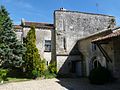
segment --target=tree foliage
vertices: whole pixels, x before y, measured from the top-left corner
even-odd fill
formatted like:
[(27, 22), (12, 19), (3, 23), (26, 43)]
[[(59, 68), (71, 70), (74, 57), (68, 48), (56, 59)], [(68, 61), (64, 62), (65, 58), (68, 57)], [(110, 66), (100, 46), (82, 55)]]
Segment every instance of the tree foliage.
[(49, 72), (53, 74), (56, 74), (57, 72), (57, 67), (56, 62), (51, 62), (48, 67)]
[(25, 51), (25, 48), (22, 44), (22, 42), (18, 41), (15, 33), (13, 29), (13, 25), (12, 21), (9, 16), (9, 14), (3, 5), (2, 7), (1, 5), (0, 10), (0, 65), (4, 68), (19, 67), (21, 66), (23, 62), (22, 57)]
[(31, 28), (29, 32), (27, 34), (26, 39), (25, 37), (24, 42), (25, 46), (27, 49), (24, 56), (25, 66), (24, 64), (27, 74), (30, 74), (28, 75), (32, 74), (32, 71), (35, 70), (39, 71), (41, 59), (37, 48), (36, 46), (36, 42), (35, 27), (33, 26), (31, 26)]

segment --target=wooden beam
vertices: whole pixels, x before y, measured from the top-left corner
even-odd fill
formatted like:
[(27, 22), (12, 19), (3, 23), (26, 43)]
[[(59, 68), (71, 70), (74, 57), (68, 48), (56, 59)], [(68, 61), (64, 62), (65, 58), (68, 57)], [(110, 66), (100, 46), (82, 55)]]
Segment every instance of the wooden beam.
[(104, 57), (105, 57), (107, 62), (109, 62), (109, 60), (112, 64), (112, 61), (108, 54), (107, 53), (98, 42), (97, 44), (96, 44), (102, 53)]

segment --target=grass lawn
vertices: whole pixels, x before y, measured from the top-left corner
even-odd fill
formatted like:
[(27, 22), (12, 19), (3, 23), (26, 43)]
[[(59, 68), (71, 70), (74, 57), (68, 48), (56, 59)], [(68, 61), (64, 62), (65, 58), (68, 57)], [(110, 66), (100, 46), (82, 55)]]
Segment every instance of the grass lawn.
[(22, 78), (14, 78), (8, 77), (6, 82), (5, 80), (4, 83), (6, 83), (17, 82), (28, 81), (32, 79)]
[[(0, 82), (0, 84), (4, 84), (14, 82), (21, 82), (33, 80), (34, 79), (25, 78), (21, 78), (15, 77), (17, 78), (13, 77), (7, 77), (7, 80), (6, 80), (2, 82)], [(37, 80), (46, 79), (51, 79), (56, 77), (56, 75), (54, 74), (46, 74), (45, 76), (36, 78)]]

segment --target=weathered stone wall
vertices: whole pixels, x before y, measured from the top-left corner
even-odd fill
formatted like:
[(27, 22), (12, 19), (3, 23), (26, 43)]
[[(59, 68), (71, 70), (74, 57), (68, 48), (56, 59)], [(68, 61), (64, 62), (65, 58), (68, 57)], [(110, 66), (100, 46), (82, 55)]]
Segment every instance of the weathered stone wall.
[[(81, 62), (81, 56), (79, 55), (67, 55), (65, 56), (57, 56), (57, 68), (59, 68), (59, 72), (57, 73), (62, 74), (66, 74), (70, 73), (72, 69), (72, 64), (71, 66), (72, 62), (77, 61)], [(64, 63), (63, 64), (63, 62), (64, 62)], [(81, 66), (81, 65), (80, 64), (80, 66)], [(62, 67), (61, 68), (61, 66), (62, 66)]]
[[(76, 50), (74, 50), (74, 46), (75, 46), (78, 40), (84, 37), (87, 37), (89, 35), (102, 30), (106, 28), (114, 27), (115, 23), (115, 21), (114, 17), (105, 15), (92, 14), (88, 13), (83, 13), (71, 11), (66, 11), (58, 10), (54, 12), (55, 21), (54, 21), (56, 33), (56, 52), (57, 62), (62, 61), (64, 62), (60, 62), (60, 64), (58, 68), (58, 70), (60, 70), (65, 62), (67, 60), (63, 60), (66, 59), (61, 57), (63, 53), (63, 57), (64, 57), (65, 53), (69, 58), (69, 54), (72, 52), (70, 51), (74, 52), (76, 52), (72, 54), (73, 57), (76, 53), (77, 54)], [(81, 60), (81, 58), (76, 59), (79, 60)], [(67, 68), (62, 68), (65, 69)], [(61, 56), (59, 56), (60, 54)], [(78, 56), (80, 56), (79, 54)]]
[(22, 41), (22, 31), (19, 31), (15, 32), (18, 40), (21, 41)]
[(120, 37), (115, 38), (113, 40), (114, 48), (112, 48), (114, 51), (114, 75), (115, 77), (120, 79)]
[(63, 40), (65, 36), (66, 42), (66, 48), (69, 54), (69, 50), (70, 52), (72, 47), (73, 47), (77, 40), (79, 40), (79, 39), (94, 33), (104, 29), (106, 28), (113, 27), (115, 23), (114, 17), (107, 16), (101, 15), (90, 14), (74, 12), (70, 11), (56, 11), (55, 14), (56, 19), (55, 17), (56, 34), (56, 40), (60, 42), (55, 43), (57, 44), (57, 53), (63, 53), (64, 51), (64, 40)]
[(101, 45), (110, 58), (112, 61), (113, 62), (107, 62), (107, 67), (112, 73), (114, 70), (114, 62), (115, 60), (114, 55), (114, 51), (113, 47), (114, 49), (113, 45), (114, 47), (113, 41), (108, 42), (110, 43), (104, 44)]
[[(98, 47), (97, 48), (97, 44), (96, 47), (92, 46), (96, 44), (90, 43), (93, 42), (91, 41), (95, 39), (109, 34), (111, 32), (102, 32), (104, 33), (97, 34), (87, 38), (79, 40), (79, 44), (78, 48), (79, 46), (79, 50), (83, 55), (83, 64), (84, 62), (83, 68), (84, 70), (83, 71), (84, 75), (88, 76), (90, 72), (94, 67), (93, 66), (93, 60), (95, 56), (97, 61), (98, 60), (102, 66), (107, 67), (112, 71), (113, 69), (113, 63), (109, 63), (108, 65), (110, 66), (107, 66), (106, 62), (107, 63), (105, 58)], [(101, 44), (102, 47), (111, 59), (113, 61), (114, 61), (114, 57), (113, 52), (111, 48), (113, 48), (113, 43), (111, 42), (108, 44)]]
[(104, 34), (102, 34), (95, 36), (89, 37), (91, 38), (84, 39), (79, 41), (79, 49), (82, 54), (83, 54), (84, 58), (85, 61), (83, 62), (85, 63), (84, 66), (84, 74), (88, 75), (87, 76), (89, 75), (89, 71), (90, 71), (92, 67), (90, 66), (92, 66), (91, 63), (92, 57), (97, 56), (97, 58), (101, 64), (102, 66), (106, 67), (113, 73), (114, 77), (119, 78), (120, 78), (120, 59), (119, 61), (120, 57), (120, 47), (119, 45), (120, 41), (120, 37), (109, 39), (105, 41), (101, 41), (102, 43), (101, 45), (104, 50), (110, 58), (112, 61), (113, 62), (106, 62), (106, 60), (101, 52), (98, 47), (97, 47), (95, 51), (93, 51), (92, 46), (91, 40), (96, 39), (94, 38), (98, 38), (102, 36), (109, 35), (106, 33)]
[[(37, 28), (35, 29), (36, 33), (36, 47), (37, 47), (40, 54), (42, 58), (45, 58), (49, 63), (51, 59), (51, 52), (45, 52), (45, 40), (51, 40), (51, 30), (49, 29), (45, 29)], [(30, 28), (23, 28), (23, 37), (26, 37), (27, 33), (29, 32)]]

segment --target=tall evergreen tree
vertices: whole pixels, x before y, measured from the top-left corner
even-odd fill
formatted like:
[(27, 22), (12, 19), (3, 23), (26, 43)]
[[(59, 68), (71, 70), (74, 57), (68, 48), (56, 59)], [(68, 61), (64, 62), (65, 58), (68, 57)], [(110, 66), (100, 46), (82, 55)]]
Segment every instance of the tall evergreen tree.
[(25, 63), (25, 67), (26, 71), (29, 75), (32, 74), (33, 69), (34, 70), (38, 70), (40, 66), (40, 61), (41, 61), (39, 53), (37, 48), (36, 47), (36, 42), (35, 27), (33, 26), (31, 26), (31, 28), (29, 32), (28, 32), (26, 37), (24, 41), (25, 45), (26, 49), (27, 48), (26, 52), (24, 56)]
[(22, 44), (22, 42), (18, 41), (15, 33), (13, 29), (13, 25), (12, 21), (9, 16), (9, 14), (3, 5), (2, 7), (1, 5), (0, 10), (0, 63), (3, 68), (19, 67), (21, 66), (23, 62), (22, 57), (25, 51), (25, 48)]

